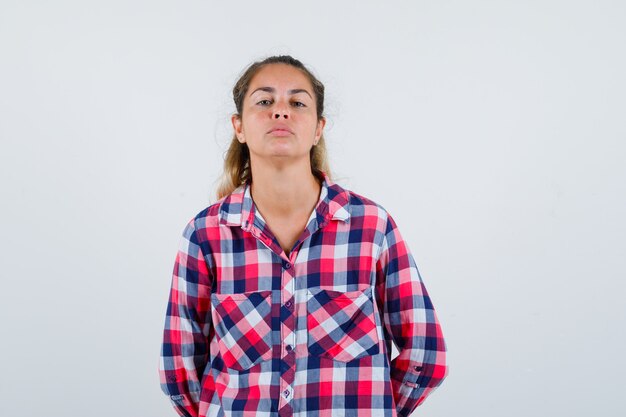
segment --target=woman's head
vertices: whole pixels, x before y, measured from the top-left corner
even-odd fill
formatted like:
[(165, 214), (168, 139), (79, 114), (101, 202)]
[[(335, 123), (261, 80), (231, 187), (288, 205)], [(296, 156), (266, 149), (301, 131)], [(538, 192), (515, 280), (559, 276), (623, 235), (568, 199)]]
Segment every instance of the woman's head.
[[(312, 174), (321, 180), (323, 171), (330, 177), (323, 131), (325, 120), (323, 113), (324, 109), (324, 85), (298, 60), (290, 56), (273, 56), (260, 61), (254, 62), (243, 73), (233, 88), (233, 98), (237, 112), (232, 117), (234, 133), (224, 159), (224, 170), (217, 192), (218, 199), (230, 193), (238, 186), (251, 179), (252, 172), (250, 166), (251, 151), (257, 157), (273, 155), (308, 155)], [(277, 133), (270, 133), (268, 129), (275, 127), (278, 122), (290, 128), (291, 140)], [(269, 141), (263, 139), (269, 136), (273, 138)]]

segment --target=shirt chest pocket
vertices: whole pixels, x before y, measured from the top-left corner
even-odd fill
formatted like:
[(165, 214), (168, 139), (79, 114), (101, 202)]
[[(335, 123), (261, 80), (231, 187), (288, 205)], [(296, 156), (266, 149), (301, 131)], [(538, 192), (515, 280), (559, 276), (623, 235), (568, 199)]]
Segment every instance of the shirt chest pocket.
[(347, 292), (334, 291), (317, 288), (308, 289), (307, 308), (307, 313), (308, 350), (311, 355), (325, 357), (344, 362), (379, 353), (379, 341), (372, 298), (372, 286), (364, 290)]
[(226, 367), (237, 370), (245, 370), (265, 360), (271, 359), (272, 353), (271, 308), (271, 290), (234, 294), (221, 294), (215, 293), (211, 294), (212, 312), (212, 318), (221, 357)]

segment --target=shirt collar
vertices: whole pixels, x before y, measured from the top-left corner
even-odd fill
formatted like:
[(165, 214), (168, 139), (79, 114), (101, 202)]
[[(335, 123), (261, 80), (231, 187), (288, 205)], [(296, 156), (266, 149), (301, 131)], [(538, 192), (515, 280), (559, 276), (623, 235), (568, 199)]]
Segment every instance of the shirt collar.
[[(319, 201), (314, 211), (312, 212), (311, 217), (316, 216), (320, 228), (330, 220), (340, 220), (347, 222), (350, 216), (349, 205), (349, 194), (347, 190), (332, 181), (325, 172), (322, 172), (323, 178)], [(224, 225), (233, 226), (240, 226), (245, 230), (249, 230), (254, 223), (255, 209), (250, 192), (250, 183), (246, 182), (235, 189), (220, 203), (219, 212), (219, 223)]]

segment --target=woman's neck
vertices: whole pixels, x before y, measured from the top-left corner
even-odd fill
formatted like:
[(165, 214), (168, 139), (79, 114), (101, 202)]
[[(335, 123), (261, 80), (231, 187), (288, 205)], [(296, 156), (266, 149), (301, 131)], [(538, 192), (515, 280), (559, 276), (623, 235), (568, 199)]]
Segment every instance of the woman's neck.
[(252, 171), (251, 195), (255, 204), (264, 215), (286, 218), (302, 215), (304, 213), (309, 214), (316, 206), (320, 196), (321, 186), (319, 179), (312, 173), (309, 166), (305, 169), (286, 168), (281, 170), (269, 169)]

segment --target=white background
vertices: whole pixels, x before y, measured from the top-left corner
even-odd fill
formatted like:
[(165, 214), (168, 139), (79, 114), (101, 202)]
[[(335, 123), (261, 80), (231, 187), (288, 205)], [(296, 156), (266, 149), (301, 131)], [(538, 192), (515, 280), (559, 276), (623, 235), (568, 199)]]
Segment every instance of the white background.
[(623, 1), (434, 1), (404, 2), (324, 1), (306, 2), (112, 1), (0, 1), (1, 273), (0, 415), (72, 417), (176, 416), (159, 387), (157, 366), (172, 268), (182, 228), (193, 215), (214, 201), (214, 188), (230, 136), (231, 88), (246, 65), (271, 54), (289, 53), (309, 66), (327, 86), (327, 136), (336, 182), (381, 204), (394, 216), (417, 262), (437, 310), (448, 347), (450, 375), (413, 416), (525, 416), (624, 416), (626, 310), (623, 303), (625, 287), (626, 129), (626, 7)]

